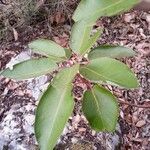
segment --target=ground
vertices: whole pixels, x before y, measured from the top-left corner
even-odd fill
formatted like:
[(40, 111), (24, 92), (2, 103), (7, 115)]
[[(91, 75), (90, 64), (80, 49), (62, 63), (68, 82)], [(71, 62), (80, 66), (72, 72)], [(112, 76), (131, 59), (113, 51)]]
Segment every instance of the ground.
[[(77, 98), (75, 99), (76, 103), (74, 111), (67, 124), (61, 137), (58, 142), (56, 149), (61, 150), (65, 149), (78, 150), (86, 149), (111, 150), (120, 149), (124, 150), (128, 149), (141, 150), (149, 150), (150, 144), (150, 68), (150, 12), (143, 12), (131, 11), (115, 17), (106, 18), (108, 17), (101, 18), (97, 23), (94, 30), (100, 27), (105, 27), (101, 38), (97, 41), (97, 45), (106, 44), (119, 45), (132, 48), (136, 52), (136, 56), (131, 58), (125, 58), (121, 60), (127, 64), (136, 74), (140, 83), (140, 87), (138, 89), (130, 90), (121, 89), (109, 86), (107, 88), (111, 90), (118, 98), (118, 102), (120, 105), (120, 115), (117, 127), (115, 133), (97, 133), (90, 129), (81, 109), (81, 102), (80, 97), (82, 93), (82, 88), (79, 86), (74, 89)], [(4, 78), (1, 75), (0, 80), (0, 150), (33, 150), (38, 149), (37, 143), (35, 140), (33, 127), (35, 110), (38, 103), (38, 98), (40, 94), (47, 86), (47, 81), (51, 79), (51, 76), (43, 76), (32, 80), (24, 81), (19, 81), (19, 82)], [(36, 25), (26, 27), (13, 30), (14, 32), (10, 33), (11, 37), (5, 41), (3, 38), (0, 50), (0, 67), (2, 71), (6, 66), (10, 66), (15, 63), (34, 57), (31, 53), (27, 46), (27, 43), (36, 38), (47, 38), (55, 41), (65, 47), (68, 47), (68, 43), (72, 24), (70, 18), (63, 17), (63, 13), (61, 14), (54, 13), (50, 18), (53, 23), (49, 27), (45, 21), (41, 22)]]

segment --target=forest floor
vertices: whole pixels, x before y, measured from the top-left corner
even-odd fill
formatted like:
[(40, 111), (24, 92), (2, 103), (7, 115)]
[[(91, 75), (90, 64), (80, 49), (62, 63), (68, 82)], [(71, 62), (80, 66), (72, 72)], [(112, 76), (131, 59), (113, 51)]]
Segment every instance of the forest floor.
[[(127, 90), (109, 86), (107, 87), (118, 97), (118, 101), (120, 105), (120, 115), (117, 127), (115, 133), (97, 133), (89, 128), (88, 124), (81, 110), (81, 101), (76, 99), (76, 106), (72, 115), (56, 147), (59, 150), (67, 149), (74, 150), (90, 150), (94, 149), (101, 150), (116, 150), (114, 149), (123, 150), (149, 150), (150, 146), (150, 106), (150, 86), (150, 12), (145, 12), (131, 11), (115, 17), (105, 17), (99, 20), (96, 25), (94, 30), (100, 27), (104, 28), (103, 34), (97, 42), (98, 45), (104, 44), (119, 45), (132, 48), (136, 51), (136, 56), (131, 58), (125, 58), (121, 60), (127, 64), (136, 74), (140, 83), (140, 88), (133, 90)], [(38, 149), (37, 144), (35, 140), (33, 128), (35, 111), (38, 101), (38, 96), (45, 87), (45, 84), (49, 77), (44, 76), (31, 80), (19, 82), (5, 78), (0, 75), (0, 150), (33, 150)], [(49, 17), (50, 24), (46, 21), (42, 21), (37, 24), (16, 29), (14, 28), (7, 39), (1, 38), (0, 55), (0, 70), (4, 69), (7, 66), (12, 64), (32, 57), (28, 48), (27, 44), (34, 39), (39, 38), (47, 38), (53, 40), (64, 47), (68, 47), (69, 40), (72, 22), (69, 16), (67, 19), (63, 12), (56, 12)], [(82, 88), (78, 87), (75, 91), (78, 98), (82, 92)], [(76, 6), (70, 6), (74, 8)]]

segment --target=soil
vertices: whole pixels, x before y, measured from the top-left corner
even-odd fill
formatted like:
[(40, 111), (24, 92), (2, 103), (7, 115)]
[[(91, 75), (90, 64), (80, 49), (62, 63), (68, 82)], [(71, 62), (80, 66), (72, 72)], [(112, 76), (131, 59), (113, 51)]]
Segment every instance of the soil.
[[(134, 49), (136, 53), (136, 57), (120, 59), (125, 62), (136, 74), (140, 83), (140, 88), (133, 90), (126, 90), (110, 86), (106, 87), (109, 89), (117, 96), (120, 103), (120, 115), (117, 127), (115, 133), (96, 133), (95, 131), (91, 130), (81, 110), (81, 98), (83, 89), (79, 86), (74, 89), (74, 93), (76, 93), (76, 105), (73, 113), (69, 120), (61, 137), (55, 149), (61, 150), (66, 149), (74, 150), (83, 149), (112, 150), (119, 149), (126, 150), (149, 150), (150, 144), (150, 108), (143, 108), (150, 105), (150, 12), (145, 12), (132, 11), (115, 17), (103, 18), (97, 22), (94, 30), (102, 26), (105, 28), (100, 39), (98, 40), (97, 45), (105, 44), (120, 45)], [(33, 150), (38, 149), (37, 143), (35, 140), (33, 128), (35, 111), (38, 101), (38, 97), (42, 91), (46, 88), (47, 84), (46, 82), (51, 76), (43, 76), (35, 79), (19, 82), (0, 77), (0, 150)], [(11, 63), (19, 61), (23, 59), (28, 59), (32, 56), (27, 46), (28, 42), (37, 38), (47, 38), (53, 40), (64, 47), (68, 47), (68, 44), (72, 23), (69, 19), (65, 19), (61, 22), (57, 20), (49, 28), (45, 22), (40, 23), (31, 28), (29, 27), (25, 29), (21, 28), (16, 31), (18, 35), (15, 42), (16, 34), (12, 33), (10, 38), (7, 42), (2, 44), (0, 50), (0, 67), (2, 71), (11, 59)], [(127, 105), (126, 103), (130, 103), (132, 105)]]

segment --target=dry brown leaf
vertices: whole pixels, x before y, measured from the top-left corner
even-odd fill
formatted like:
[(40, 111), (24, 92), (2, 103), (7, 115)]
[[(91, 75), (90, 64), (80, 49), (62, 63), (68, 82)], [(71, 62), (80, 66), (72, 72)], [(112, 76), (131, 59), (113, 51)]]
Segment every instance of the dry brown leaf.
[(142, 120), (141, 120), (137, 122), (136, 127), (140, 127), (139, 128), (144, 126), (146, 123), (146, 121)]
[(61, 37), (56, 36), (54, 37), (53, 38), (55, 42), (63, 47), (68, 47), (68, 37), (61, 36)]
[(63, 13), (59, 12), (57, 12), (55, 16), (55, 20), (57, 24), (63, 23), (65, 20), (65, 15), (64, 17)]
[(79, 128), (79, 132), (85, 132), (86, 130), (86, 128)]
[(132, 117), (132, 121), (134, 124), (137, 123), (138, 119), (138, 117), (133, 115)]
[(129, 22), (133, 19), (135, 18), (135, 14), (127, 13), (129, 14), (125, 14), (124, 18), (125, 22)]

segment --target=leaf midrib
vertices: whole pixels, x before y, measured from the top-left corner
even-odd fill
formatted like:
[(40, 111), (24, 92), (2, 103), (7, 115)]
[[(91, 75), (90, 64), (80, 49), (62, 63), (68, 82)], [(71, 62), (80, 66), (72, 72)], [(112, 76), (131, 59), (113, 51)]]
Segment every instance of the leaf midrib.
[[(90, 26), (86, 26), (88, 27), (84, 28), (83, 35), (83, 37), (79, 45), (79, 50), (78, 51), (80, 52), (85, 38), (86, 33), (86, 29), (87, 31)], [(81, 51), (81, 53), (82, 53), (82, 52)]]
[[(58, 113), (59, 115), (59, 112), (61, 105), (63, 101), (63, 96), (64, 98), (67, 88), (68, 87), (64, 88), (64, 92), (62, 94), (60, 98), (60, 100), (57, 106), (58, 106), (56, 110), (53, 118), (54, 118), (52, 122), (52, 124), (50, 132), (49, 131), (50, 135), (49, 133), (49, 138), (48, 138), (49, 140), (53, 132), (54, 125), (57, 119), (56, 115), (57, 116)], [(57, 89), (56, 88), (56, 90), (57, 90)], [(49, 146), (48, 145), (48, 147), (49, 147)]]
[[(91, 90), (93, 95), (95, 104), (97, 109), (97, 113), (98, 111), (99, 115), (103, 115), (102, 114), (100, 110), (100, 107), (98, 103), (98, 100), (95, 93), (94, 92), (93, 88), (92, 90)], [(100, 116), (99, 119), (100, 119), (102, 124), (102, 129), (104, 126), (104, 124), (102, 119), (101, 118)]]
[[(92, 44), (95, 44), (96, 40), (99, 36), (98, 32), (99, 33), (99, 32), (98, 30), (96, 34), (95, 32), (95, 35), (94, 35), (88, 39), (88, 45), (86, 50), (84, 51), (86, 52), (83, 52), (82, 56), (86, 54), (87, 53), (89, 49), (92, 49), (90, 48), (94, 45)], [(94, 42), (93, 43), (93, 41), (94, 41)]]
[(19, 77), (16, 76), (16, 75), (12, 77), (15, 77), (15, 79), (28, 78), (32, 78), (33, 76), (33, 79), (36, 74), (38, 76), (43, 74), (43, 75), (47, 73), (49, 73), (49, 72), (54, 70), (54, 68), (52, 69), (48, 69), (41, 72), (37, 71), (38, 72), (31, 73), (27, 75), (24, 75), (20, 74), (22, 75), (18, 74)]
[(60, 61), (65, 60), (66, 56), (65, 58), (65, 54), (63, 59), (63, 56), (58, 56), (54, 54), (46, 53), (45, 51), (45, 53), (41, 51), (33, 49), (32, 50), (33, 52), (41, 55), (45, 56), (54, 60), (56, 60)]
[[(60, 108), (63, 101), (63, 97), (64, 97), (68, 87), (67, 84), (65, 88), (64, 89), (63, 87), (64, 91), (61, 96), (60, 99), (58, 106), (56, 110), (55, 116), (53, 122), (49, 136), (49, 140), (50, 139), (54, 126), (54, 124), (57, 118), (56, 117), (59, 112), (59, 108)], [(69, 75), (70, 78), (72, 72), (70, 70)], [(53, 87), (57, 90), (56, 88), (58, 87)], [(68, 82), (68, 84), (69, 84), (69, 83)], [(59, 88), (59, 90), (60, 90), (60, 89)], [(70, 92), (71, 92), (71, 91), (70, 90)]]
[[(95, 71), (87, 67), (82, 67), (94, 73), (100, 77), (101, 77), (107, 81), (109, 81), (113, 82), (117, 84), (120, 84), (121, 86), (121, 83), (119, 83), (113, 80), (111, 80), (107, 78), (102, 75), (101, 75)], [(122, 84), (122, 86), (123, 86), (123, 85)]]

